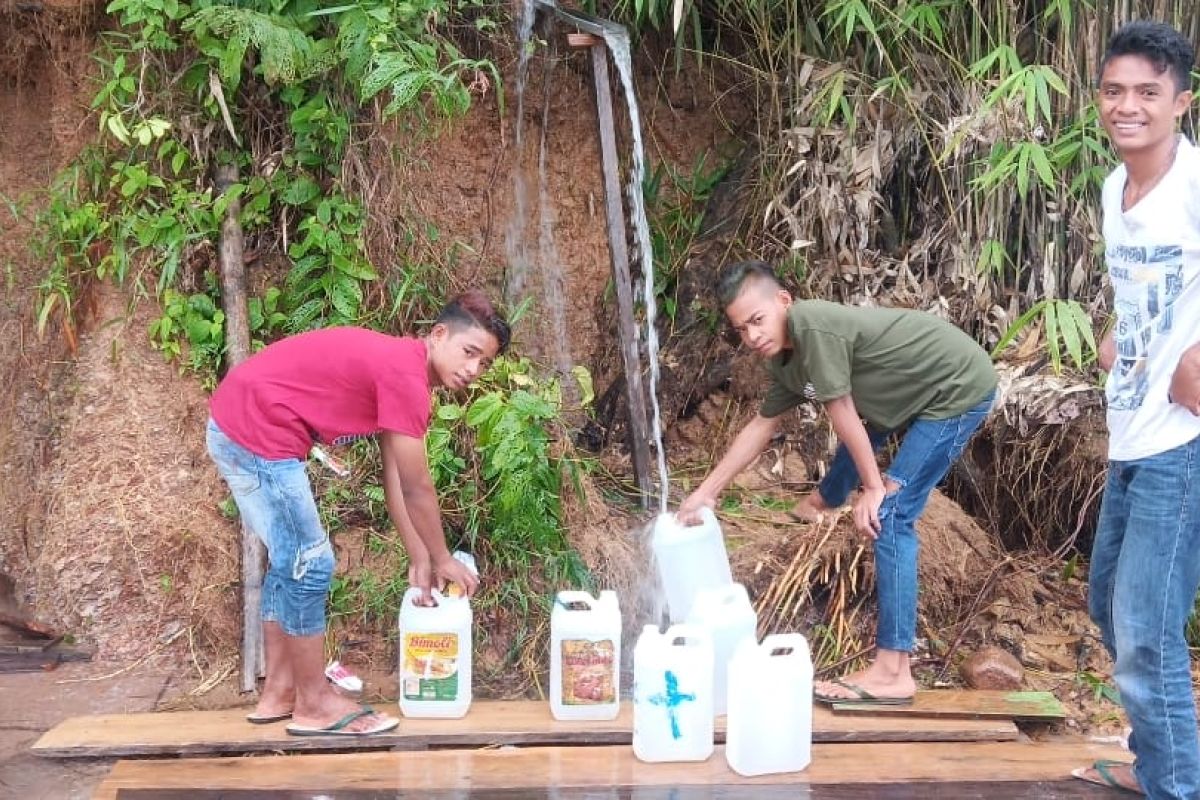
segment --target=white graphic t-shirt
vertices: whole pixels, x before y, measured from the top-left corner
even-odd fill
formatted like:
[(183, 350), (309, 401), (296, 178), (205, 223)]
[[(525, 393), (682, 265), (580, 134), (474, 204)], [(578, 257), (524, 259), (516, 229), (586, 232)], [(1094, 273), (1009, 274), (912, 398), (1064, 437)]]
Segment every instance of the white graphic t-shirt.
[(1174, 164), (1160, 182), (1127, 213), (1120, 208), (1127, 174), (1123, 164), (1105, 179), (1102, 196), (1105, 258), (1114, 293), (1116, 359), (1106, 383), (1110, 460), (1131, 461), (1171, 450), (1200, 436), (1200, 418), (1168, 400), (1170, 379), (1184, 349), (1200, 340), (1200, 151), (1182, 136)]

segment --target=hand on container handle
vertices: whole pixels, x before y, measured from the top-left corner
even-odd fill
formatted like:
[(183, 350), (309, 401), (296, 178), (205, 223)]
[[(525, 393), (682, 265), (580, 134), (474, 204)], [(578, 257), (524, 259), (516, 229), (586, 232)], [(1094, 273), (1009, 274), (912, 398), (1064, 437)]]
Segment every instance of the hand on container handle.
[(681, 504), (675, 515), (677, 521), (684, 525), (691, 526), (702, 524), (705, 509), (711, 515), (715, 507), (715, 498), (696, 492), (687, 497)]

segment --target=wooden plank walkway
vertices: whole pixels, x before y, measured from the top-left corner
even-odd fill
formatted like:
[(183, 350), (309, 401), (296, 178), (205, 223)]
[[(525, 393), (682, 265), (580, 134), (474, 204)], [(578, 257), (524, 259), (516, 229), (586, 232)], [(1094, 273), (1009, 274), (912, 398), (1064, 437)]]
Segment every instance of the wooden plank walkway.
[[(1055, 798), (1049, 787), (1060, 787), (1064, 798), (1093, 797), (1081, 782), (1070, 783), (1070, 769), (1100, 758), (1129, 758), (1117, 746), (1080, 742), (1005, 742), (897, 743), (836, 743), (815, 745), (812, 764), (804, 772), (745, 778), (728, 769), (721, 748), (703, 763), (648, 764), (637, 761), (629, 747), (540, 747), (414, 752), (389, 752), (120, 761), (94, 795), (95, 800), (184, 797), (215, 798), (347, 796), (349, 790), (361, 797), (415, 798), (562, 797), (563, 790), (590, 789), (575, 796), (590, 798), (666, 798), (663, 789), (672, 789), (671, 798), (688, 798), (680, 789), (708, 787), (691, 797), (770, 797), (771, 787), (792, 787), (789, 797), (886, 797), (890, 786), (907, 789), (891, 797)], [(861, 795), (797, 793), (796, 787), (830, 787), (863, 786)], [(958, 794), (936, 794), (938, 784)], [(724, 795), (713, 795), (713, 787), (724, 787)]]
[[(297, 737), (286, 734), (285, 723), (255, 726), (245, 721), (246, 708), (220, 710), (71, 717), (44, 734), (31, 748), (35, 754), (57, 758), (237, 754), (257, 752), (404, 749), (514, 745), (569, 745), (630, 744), (632, 735), (632, 709), (627, 703), (618, 718), (610, 722), (568, 722), (553, 720), (546, 703), (537, 701), (480, 701), (473, 704), (467, 716), (460, 720), (402, 719), (398, 730), (371, 737)], [(820, 705), (814, 708), (814, 742), (952, 741), (1015, 740), (1019, 732), (1010, 720), (839, 715)], [(717, 723), (717, 742), (724, 742), (724, 718)], [(395, 714), (395, 705), (376, 704), (377, 708)]]
[(922, 717), (933, 716), (945, 718), (991, 719), (1058, 720), (1065, 718), (1065, 710), (1055, 696), (1048, 692), (971, 690), (967, 691), (931, 690), (917, 692), (911, 705), (903, 706), (882, 706), (849, 702), (833, 704), (833, 709), (839, 714), (867, 714), (874, 716)]
[[(914, 800), (919, 792), (919, 800), (1113, 800), (1111, 791), (1076, 780), (1032, 783), (978, 782), (879, 784), (810, 784), (799, 788), (793, 785), (637, 787), (603, 790), (592, 788), (542, 788), (409, 791), (403, 789), (381, 792), (368, 789), (338, 790), (335, 800), (801, 800)], [(136, 788), (120, 790), (117, 800), (313, 800), (314, 795), (308, 791), (225, 789), (160, 789)]]

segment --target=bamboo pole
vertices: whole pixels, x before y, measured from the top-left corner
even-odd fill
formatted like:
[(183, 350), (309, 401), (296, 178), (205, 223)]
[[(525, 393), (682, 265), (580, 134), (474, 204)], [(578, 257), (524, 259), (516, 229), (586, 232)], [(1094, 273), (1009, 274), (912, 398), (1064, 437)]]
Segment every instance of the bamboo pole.
[[(225, 319), (226, 361), (231, 368), (250, 356), (250, 337), (245, 269), (243, 257), (243, 233), (239, 223), (240, 203), (233, 198), (228, 204), (221, 228), (220, 255), (222, 302)], [(242, 522), (242, 577), (243, 599), (242, 674), (241, 688), (244, 693), (256, 689), (257, 677), (265, 672), (265, 658), (261, 621), (261, 601), (264, 567), (264, 550), (261, 540)], [(238, 169), (232, 165), (218, 167), (216, 173), (217, 190), (223, 193), (238, 180)]]

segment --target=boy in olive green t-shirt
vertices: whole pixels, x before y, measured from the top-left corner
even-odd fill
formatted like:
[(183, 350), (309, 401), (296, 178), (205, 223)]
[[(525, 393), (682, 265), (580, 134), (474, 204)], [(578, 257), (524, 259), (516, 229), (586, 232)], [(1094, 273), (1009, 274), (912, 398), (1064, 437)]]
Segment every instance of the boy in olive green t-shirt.
[[(756, 417), (740, 432), (718, 464), (678, 509), (679, 520), (694, 523), (701, 506), (714, 507), (721, 491), (761, 453), (778, 428), (781, 414), (809, 398), (825, 405), (840, 445), (821, 486), (800, 501), (793, 513), (806, 519), (843, 505), (854, 487), (862, 485), (852, 509), (856, 528), (874, 541), (879, 619), (876, 657), (865, 670), (816, 685), (815, 698), (822, 702), (851, 701), (894, 705), (911, 702), (915, 687), (908, 658), (915, 639), (917, 601), (917, 522), (932, 490), (943, 478), (991, 409), (997, 380), (988, 354), (964, 332), (930, 314), (914, 310), (849, 307), (818, 300), (794, 301), (767, 264), (747, 261), (727, 268), (718, 285), (718, 298), (745, 345), (766, 361), (772, 383)], [(899, 448), (885, 474), (880, 472), (874, 455), (890, 433), (906, 428)]]

